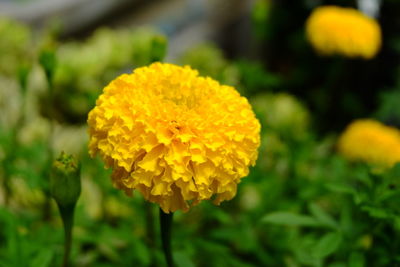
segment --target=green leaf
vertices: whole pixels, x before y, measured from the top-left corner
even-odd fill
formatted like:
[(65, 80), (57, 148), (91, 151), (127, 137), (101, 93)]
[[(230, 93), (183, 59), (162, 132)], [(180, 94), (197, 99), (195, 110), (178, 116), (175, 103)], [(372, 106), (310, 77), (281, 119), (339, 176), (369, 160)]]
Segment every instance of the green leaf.
[(323, 224), (334, 229), (338, 229), (338, 223), (334, 220), (332, 216), (323, 210), (319, 205), (312, 203), (309, 205), (309, 209), (312, 215), (319, 221)]
[(346, 184), (342, 183), (330, 183), (326, 185), (326, 188), (331, 191), (341, 193), (345, 193), (354, 194), (356, 193), (354, 189), (350, 186)]
[(331, 267), (349, 267), (345, 264), (347, 263), (339, 262), (336, 262), (332, 263), (328, 266)]
[(174, 253), (174, 260), (177, 266), (178, 267), (195, 267), (194, 263), (193, 262), (190, 258), (185, 252), (181, 251), (178, 251)]
[(353, 252), (350, 256), (348, 266), (351, 267), (364, 267), (365, 265), (365, 259), (363, 255), (359, 252)]
[(32, 266), (41, 267), (46, 267), (50, 266), (52, 258), (53, 258), (54, 251), (52, 250), (46, 249), (44, 250), (43, 250), (37, 255), (36, 256), (31, 263)]
[(383, 208), (368, 206), (364, 206), (361, 208), (364, 212), (365, 210), (370, 216), (375, 218), (384, 219), (390, 218), (393, 216), (388, 212), (390, 211), (386, 210)]
[(149, 248), (147, 245), (142, 242), (138, 241), (140, 240), (135, 240), (133, 245), (135, 252), (136, 250), (136, 256), (139, 264), (140, 263), (144, 266), (149, 266), (151, 263), (151, 257), (150, 253)]
[(324, 258), (330, 255), (336, 251), (339, 247), (340, 244), (342, 240), (342, 235), (338, 232), (330, 232), (322, 237), (321, 239), (316, 245), (313, 252), (313, 256), (316, 258)]
[(274, 212), (264, 216), (261, 220), (261, 222), (276, 224), (282, 225), (297, 226), (321, 226), (320, 222), (314, 218), (310, 216), (303, 215), (287, 212)]
[(388, 175), (396, 178), (400, 178), (400, 163), (398, 163), (394, 165), (390, 170), (388, 174)]

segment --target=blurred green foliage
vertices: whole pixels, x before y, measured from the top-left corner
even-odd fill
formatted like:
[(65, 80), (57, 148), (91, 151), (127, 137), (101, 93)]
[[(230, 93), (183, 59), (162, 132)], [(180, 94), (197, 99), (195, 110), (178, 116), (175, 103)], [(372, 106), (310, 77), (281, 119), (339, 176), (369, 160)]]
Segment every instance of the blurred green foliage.
[(239, 70), (235, 65), (230, 63), (224, 56), (221, 50), (217, 48), (214, 44), (208, 43), (199, 45), (187, 51), (180, 57), (179, 63), (184, 64), (188, 64), (193, 68), (198, 70), (201, 75), (205, 76), (209, 76), (221, 82), (221, 83), (236, 86), (238, 85), (239, 74)]
[(9, 76), (16, 73), (22, 60), (30, 56), (32, 47), (33, 46), (32, 39), (32, 35), (28, 27), (8, 19), (4, 18), (0, 18), (0, 35), (2, 36), (0, 44), (0, 51), (2, 51), (2, 54), (0, 58), (0, 74)]
[[(389, 28), (390, 47), (374, 63), (318, 58), (307, 45), (302, 34), (303, 20), (318, 1), (298, 1), (289, 9), (291, 1), (258, 1), (254, 8), (255, 31), (262, 43), (258, 61), (229, 59), (214, 44), (205, 44), (188, 50), (178, 61), (198, 69), (200, 73), (236, 87), (249, 99), (262, 125), (262, 143), (257, 164), (239, 186), (237, 197), (217, 207), (205, 201), (186, 213), (177, 212), (174, 218), (173, 237), (174, 259), (178, 267), (203, 266), (233, 267), (258, 266), (328, 266), (333, 267), (400, 266), (400, 164), (387, 171), (378, 171), (362, 163), (348, 162), (335, 152), (336, 134), (319, 134), (321, 128), (336, 130), (356, 116), (375, 116), (381, 120), (399, 126), (399, 80), (386, 82), (385, 76), (378, 75), (383, 82), (374, 84), (374, 91), (359, 80), (377, 69), (376, 62), (385, 62), (392, 51), (400, 42)], [(162, 58), (166, 51), (166, 38), (153, 29), (122, 30), (100, 29), (84, 40), (63, 42), (51, 40), (54, 50), (54, 100), (52, 109), (48, 109), (45, 71), (39, 64), (40, 53), (46, 46), (35, 45), (28, 27), (6, 20), (0, 20), (0, 27), (0, 173), (2, 185), (0, 191), (0, 266), (59, 266), (61, 262), (63, 236), (61, 220), (57, 216), (55, 203), (48, 201), (49, 145), (72, 149), (80, 158), (82, 178), (82, 195), (77, 205), (71, 262), (73, 266), (165, 266), (160, 244), (156, 206), (144, 202), (139, 193), (129, 198), (111, 186), (110, 170), (105, 170), (102, 161), (87, 156), (85, 119), (102, 88), (117, 75)], [(390, 62), (389, 76), (393, 79), (400, 69), (399, 62)], [(55, 124), (55, 144), (49, 144), (51, 121)], [(397, 6), (397, 1), (384, 1), (383, 12), (387, 12), (387, 6)], [(363, 89), (374, 105), (364, 105)], [(350, 86), (358, 87), (356, 91), (348, 90)], [(19, 58), (29, 59), (24, 64)], [(336, 127), (327, 127), (337, 122)]]
[(56, 53), (57, 58), (59, 62), (54, 78), (55, 96), (55, 104), (60, 111), (58, 115), (59, 120), (76, 123), (81, 123), (85, 121), (88, 112), (94, 105), (96, 99), (104, 85), (123, 71), (130, 71), (135, 67), (148, 64), (158, 58), (162, 58), (166, 50), (166, 39), (158, 33), (152, 29), (124, 30), (114, 31), (110, 29), (103, 28), (98, 30), (84, 42), (74, 42), (64, 43), (59, 46)]

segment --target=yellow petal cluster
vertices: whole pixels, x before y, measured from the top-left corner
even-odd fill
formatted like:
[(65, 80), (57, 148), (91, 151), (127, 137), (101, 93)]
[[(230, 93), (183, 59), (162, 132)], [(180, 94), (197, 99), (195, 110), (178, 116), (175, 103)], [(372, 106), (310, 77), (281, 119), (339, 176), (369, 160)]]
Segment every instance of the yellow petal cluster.
[(323, 6), (315, 9), (306, 22), (306, 32), (309, 41), (316, 51), (322, 55), (340, 55), (351, 58), (355, 58), (359, 57), (367, 59), (373, 58), (379, 50), (381, 45), (381, 32), (380, 27), (374, 19), (367, 16), (355, 9), (351, 8), (346, 8), (334, 6)]
[(260, 140), (260, 125), (254, 114), (248, 101), (232, 87), (223, 85), (208, 77), (199, 77), (197, 71), (187, 66), (183, 67), (164, 63), (154, 63), (149, 66), (136, 69), (132, 74), (122, 74), (105, 87), (88, 118), (90, 140), (89, 151), (92, 156), (99, 154), (105, 162), (106, 166), (113, 168), (112, 179), (115, 186), (130, 195), (135, 188), (149, 201), (158, 203), (164, 212), (185, 211), (202, 200), (213, 198), (216, 204), (234, 197), (241, 178), (248, 175), (250, 165), (254, 165), (257, 157)]
[(395, 163), (400, 162), (400, 131), (395, 128), (387, 126), (377, 121), (368, 119), (364, 119), (362, 120), (357, 120), (350, 124), (341, 136), (338, 143), (338, 149), (344, 156), (352, 160), (358, 160), (368, 162), (383, 167), (392, 167)]

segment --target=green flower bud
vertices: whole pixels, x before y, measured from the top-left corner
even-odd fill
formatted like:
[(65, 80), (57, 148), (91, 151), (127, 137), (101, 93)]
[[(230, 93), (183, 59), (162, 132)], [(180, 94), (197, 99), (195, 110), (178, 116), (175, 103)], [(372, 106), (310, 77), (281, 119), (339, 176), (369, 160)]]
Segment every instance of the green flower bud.
[(151, 54), (152, 62), (161, 61), (164, 59), (167, 49), (167, 40), (164, 36), (160, 35), (157, 35), (153, 37), (151, 44)]
[(55, 52), (55, 50), (51, 48), (47, 48), (42, 50), (39, 56), (39, 62), (45, 72), (47, 80), (50, 86), (50, 90), (52, 90), (52, 84), (55, 71), (57, 62)]
[(31, 65), (28, 63), (23, 63), (18, 67), (17, 74), (18, 80), (23, 94), (25, 94), (27, 90), (27, 86), (29, 74), (31, 70)]
[(54, 161), (51, 172), (50, 179), (50, 191), (53, 198), (54, 198), (58, 205), (63, 207), (70, 206), (74, 206), (78, 199), (81, 192), (80, 167), (76, 159), (72, 155), (68, 155), (62, 152), (58, 158)]

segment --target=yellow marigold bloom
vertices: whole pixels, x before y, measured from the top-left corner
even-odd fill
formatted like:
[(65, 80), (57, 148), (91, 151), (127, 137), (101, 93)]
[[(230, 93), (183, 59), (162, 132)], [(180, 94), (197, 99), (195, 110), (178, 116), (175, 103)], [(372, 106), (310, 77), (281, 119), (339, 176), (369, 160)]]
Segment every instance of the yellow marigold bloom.
[(338, 150), (346, 157), (352, 160), (360, 160), (380, 166), (385, 167), (392, 167), (395, 163), (400, 162), (400, 131), (395, 128), (387, 126), (377, 121), (366, 119), (358, 120), (350, 124), (339, 139), (338, 146)]
[(96, 106), (89, 114), (88, 121), (90, 138), (89, 149), (92, 156), (98, 153), (109, 167), (113, 168), (112, 180), (116, 187), (123, 190), (129, 195), (135, 189), (141, 192), (145, 199), (159, 204), (166, 213), (178, 210), (188, 211), (190, 205), (194, 205), (215, 195), (214, 203), (218, 204), (235, 196), (239, 181), (249, 173), (249, 165), (254, 165), (260, 141), (260, 126), (246, 98), (242, 97), (233, 87), (222, 85), (208, 77), (199, 77), (197, 71), (187, 66), (183, 67), (170, 64), (155, 63), (147, 67), (138, 68), (131, 74), (121, 75), (104, 88), (103, 94), (98, 98)]
[(377, 53), (381, 45), (381, 34), (380, 27), (374, 19), (367, 16), (355, 9), (351, 8), (345, 8), (334, 6), (322, 6), (314, 10), (306, 22), (306, 31), (308, 39), (317, 52), (323, 55), (341, 55), (352, 58), (361, 57), (367, 59), (373, 58)]

